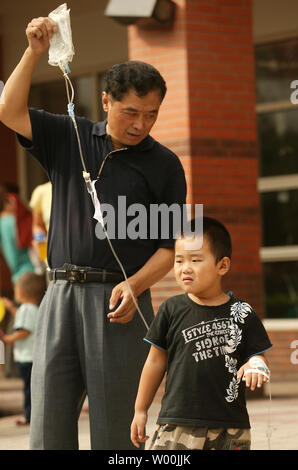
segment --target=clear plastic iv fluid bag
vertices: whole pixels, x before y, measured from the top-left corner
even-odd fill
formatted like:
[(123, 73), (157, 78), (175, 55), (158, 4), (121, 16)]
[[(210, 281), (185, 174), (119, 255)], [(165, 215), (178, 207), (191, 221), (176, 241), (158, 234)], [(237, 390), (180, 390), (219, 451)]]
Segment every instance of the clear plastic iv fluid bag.
[(58, 31), (54, 34), (50, 40), (49, 57), (48, 63), (53, 66), (67, 66), (68, 63), (71, 62), (74, 54), (74, 48), (72, 40), (72, 34), (71, 30), (69, 9), (67, 9), (67, 5), (68, 4), (64, 3), (57, 8), (48, 15), (52, 20), (56, 22), (58, 27)]

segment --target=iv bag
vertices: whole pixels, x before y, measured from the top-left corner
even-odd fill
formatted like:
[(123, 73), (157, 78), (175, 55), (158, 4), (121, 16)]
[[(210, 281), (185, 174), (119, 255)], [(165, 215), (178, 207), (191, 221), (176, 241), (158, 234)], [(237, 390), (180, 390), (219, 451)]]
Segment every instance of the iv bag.
[(48, 15), (51, 19), (57, 23), (58, 31), (54, 34), (50, 40), (49, 57), (48, 63), (53, 66), (57, 66), (62, 65), (66, 66), (68, 62), (71, 62), (74, 54), (74, 48), (72, 40), (72, 35), (70, 21), (69, 8), (67, 11), (67, 5), (68, 4), (64, 3), (57, 8)]

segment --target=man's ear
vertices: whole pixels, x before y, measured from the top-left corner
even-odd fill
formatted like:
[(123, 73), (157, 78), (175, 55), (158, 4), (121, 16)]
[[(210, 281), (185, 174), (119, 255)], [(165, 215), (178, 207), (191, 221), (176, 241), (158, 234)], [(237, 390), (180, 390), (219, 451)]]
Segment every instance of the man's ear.
[(230, 270), (231, 262), (230, 258), (228, 257), (224, 257), (217, 263), (218, 271), (219, 275), (224, 276)]
[(103, 90), (102, 95), (102, 102), (103, 110), (106, 112), (110, 111), (109, 110), (110, 103), (110, 99), (109, 95), (105, 92)]

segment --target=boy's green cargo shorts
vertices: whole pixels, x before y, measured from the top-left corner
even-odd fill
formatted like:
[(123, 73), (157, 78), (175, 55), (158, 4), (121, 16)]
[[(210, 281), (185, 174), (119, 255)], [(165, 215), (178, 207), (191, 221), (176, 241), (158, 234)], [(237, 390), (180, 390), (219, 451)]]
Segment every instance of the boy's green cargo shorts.
[(223, 428), (211, 429), (204, 427), (182, 426), (171, 425), (166, 424), (158, 427), (154, 434), (149, 450), (250, 450), (251, 441), (250, 434), (250, 429)]

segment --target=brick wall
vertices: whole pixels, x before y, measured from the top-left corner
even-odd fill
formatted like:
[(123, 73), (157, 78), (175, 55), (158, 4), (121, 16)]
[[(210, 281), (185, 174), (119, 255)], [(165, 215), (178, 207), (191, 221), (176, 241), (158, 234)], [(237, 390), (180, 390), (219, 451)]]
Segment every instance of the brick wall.
[[(298, 388), (298, 362), (297, 364), (298, 356), (298, 333), (297, 324), (289, 326), (286, 330), (285, 328), (278, 329), (267, 326), (265, 321), (265, 326), (273, 346), (273, 347), (265, 353), (269, 363), (272, 373), (272, 381), (277, 382), (282, 382), (286, 383), (295, 381), (297, 385), (296, 392)], [(269, 319), (267, 323), (271, 323)]]
[[(225, 287), (254, 305), (259, 314), (263, 316), (262, 273), (259, 256), (260, 238), (260, 222), (259, 199), (256, 184), (258, 173), (257, 134), (256, 130), (254, 56), (252, 33), (251, 0), (221, 1), (176, 0), (177, 12), (174, 26), (164, 29), (145, 30), (134, 26), (129, 26), (129, 57), (150, 62), (158, 68), (167, 81), (168, 89), (153, 135), (178, 154), (185, 168), (188, 186), (188, 203), (204, 203), (204, 214), (216, 217), (225, 223), (231, 231), (233, 244), (232, 271), (226, 279)], [(175, 291), (173, 276), (171, 272), (162, 282), (158, 283), (152, 291), (154, 304), (156, 308), (162, 299)]]
[(178, 154), (184, 166), (189, 183), (191, 179), (190, 156), (190, 133), (188, 91), (187, 82), (188, 67), (187, 62), (186, 34), (184, 4), (185, 0), (180, 0), (176, 2), (178, 7), (177, 12), (176, 19), (173, 27), (158, 29), (140, 29), (134, 26), (128, 27), (128, 50), (130, 59), (141, 60), (148, 62), (157, 67), (166, 80), (167, 84), (168, 90), (160, 111), (158, 120), (153, 129), (152, 135), (158, 140), (162, 142)]
[[(152, 136), (175, 152), (180, 158), (185, 170), (188, 188), (191, 188), (192, 171), (191, 167), (190, 138), (191, 131), (190, 127), (189, 104), (188, 75), (188, 57), (186, 31), (185, 0), (178, 0), (174, 25), (168, 28), (140, 29), (133, 25), (128, 27), (128, 50), (130, 59), (139, 60), (151, 63), (161, 72), (167, 83), (168, 91), (160, 109), (158, 120), (153, 129)], [(175, 283), (172, 271), (161, 281), (152, 288), (152, 298), (155, 311), (163, 300), (167, 297), (181, 292)], [(187, 202), (192, 203), (192, 192), (188, 189)]]
[(261, 242), (259, 200), (256, 184), (258, 176), (258, 160), (255, 103), (255, 87), (254, 56), (252, 32), (251, 0), (244, 0), (223, 2), (219, 0), (214, 2), (189, 0), (186, 3), (189, 94), (190, 100), (192, 193), (194, 201), (204, 202), (204, 213), (220, 219), (227, 225), (231, 232), (233, 244), (232, 270), (225, 284), (240, 297), (244, 298), (254, 306), (259, 314), (263, 315), (262, 282), (262, 273), (259, 252)]

